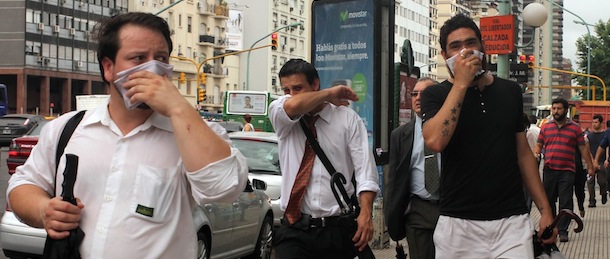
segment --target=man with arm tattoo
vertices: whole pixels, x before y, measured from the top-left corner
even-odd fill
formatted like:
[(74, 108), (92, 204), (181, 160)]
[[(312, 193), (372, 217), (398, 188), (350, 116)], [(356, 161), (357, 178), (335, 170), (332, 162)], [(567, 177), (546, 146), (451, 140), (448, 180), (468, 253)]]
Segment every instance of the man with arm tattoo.
[[(552, 223), (553, 216), (536, 167), (536, 162), (528, 145), (522, 120), (523, 108), (520, 87), (515, 83), (487, 74), (483, 44), (479, 28), (469, 17), (459, 14), (445, 22), (440, 31), (441, 54), (446, 59), (451, 78), (438, 85), (431, 86), (424, 91), (422, 96), (423, 130), (426, 145), (436, 152), (442, 152), (440, 214), (434, 235), (436, 258), (534, 258), (532, 243), (534, 230), (530, 221), (522, 189), (524, 184), (541, 214), (539, 229), (543, 230)], [(541, 241), (546, 244), (555, 242), (558, 230), (554, 228), (552, 237)]]

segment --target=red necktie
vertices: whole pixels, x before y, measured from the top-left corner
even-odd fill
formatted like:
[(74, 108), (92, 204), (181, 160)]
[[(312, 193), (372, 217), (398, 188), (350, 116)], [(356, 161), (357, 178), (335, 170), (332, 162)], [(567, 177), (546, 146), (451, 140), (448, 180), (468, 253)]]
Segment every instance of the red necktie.
[[(308, 140), (306, 140), (305, 145), (304, 153), (299, 170), (296, 176), (285, 213), (285, 216), (291, 226), (293, 224), (301, 218), (301, 208), (302, 200), (309, 182), (312, 170), (316, 155)], [(316, 136), (315, 122), (319, 116), (305, 116), (305, 120), (307, 123), (308, 127), (314, 136)]]

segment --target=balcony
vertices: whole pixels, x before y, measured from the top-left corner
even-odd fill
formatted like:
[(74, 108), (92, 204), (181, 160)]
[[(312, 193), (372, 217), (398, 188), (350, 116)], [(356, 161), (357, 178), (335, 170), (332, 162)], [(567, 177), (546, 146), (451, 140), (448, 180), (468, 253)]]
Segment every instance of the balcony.
[(224, 5), (216, 5), (214, 9), (215, 18), (224, 19), (228, 18), (229, 9)]
[(213, 47), (218, 48), (225, 48), (229, 45), (228, 44), (227, 38), (218, 38), (215, 42), (215, 46)]
[(201, 45), (205, 45), (214, 46), (215, 44), (215, 37), (212, 35), (199, 35), (199, 44)]

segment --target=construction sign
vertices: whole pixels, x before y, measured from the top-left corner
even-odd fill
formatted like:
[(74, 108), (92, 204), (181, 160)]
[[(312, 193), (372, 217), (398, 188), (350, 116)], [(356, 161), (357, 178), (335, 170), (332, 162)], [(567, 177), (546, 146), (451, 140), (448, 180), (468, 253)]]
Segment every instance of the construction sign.
[(498, 16), (484, 17), (480, 18), (480, 29), (484, 43), (485, 51), (486, 54), (508, 54), (513, 53), (515, 46), (514, 37), (515, 39), (515, 20), (514, 15), (504, 15), (502, 16)]

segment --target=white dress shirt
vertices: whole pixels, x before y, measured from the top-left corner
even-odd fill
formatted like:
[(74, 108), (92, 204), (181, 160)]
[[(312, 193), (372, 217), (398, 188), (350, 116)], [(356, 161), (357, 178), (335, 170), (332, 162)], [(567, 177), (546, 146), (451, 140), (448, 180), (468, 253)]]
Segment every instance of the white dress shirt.
[[(368, 143), (367, 131), (362, 120), (356, 112), (345, 106), (336, 106), (329, 103), (318, 113), (319, 117), (315, 124), (318, 142), (337, 171), (343, 174), (347, 180), (346, 190), (350, 195), (355, 191), (351, 181), (354, 171), (357, 184), (358, 193), (365, 191), (379, 192), (378, 176), (371, 148)], [(306, 137), (299, 123), (299, 118), (290, 118), (283, 109), (284, 103), (291, 95), (285, 95), (271, 103), (269, 109), (269, 117), (279, 138), (279, 156), (282, 173), (282, 179), (280, 205), (281, 210), (285, 211), (290, 195), (304, 152)], [(331, 176), (317, 156), (313, 166), (311, 178), (303, 199), (301, 211), (314, 217), (323, 217), (340, 215), (340, 208), (337, 201), (333, 195), (330, 184)]]
[[(196, 231), (192, 215), (192, 208), (197, 203), (202, 204), (216, 200), (233, 201), (244, 189), (247, 179), (247, 162), (237, 149), (232, 148), (230, 156), (194, 172), (187, 172), (184, 167), (169, 119), (155, 112), (142, 124), (124, 136), (109, 116), (107, 105), (87, 112), (68, 143), (65, 152), (79, 155), (78, 173), (74, 193), (84, 204), (80, 226), (86, 234), (80, 248), (82, 258), (195, 258), (197, 249)], [(38, 142), (25, 164), (17, 168), (16, 173), (10, 178), (7, 195), (17, 186), (25, 184), (37, 185), (52, 195), (55, 172), (55, 152), (58, 140), (64, 125), (76, 112), (71, 112), (48, 123), (42, 131)], [(56, 186), (57, 196), (61, 195), (65, 155), (59, 163)], [(136, 212), (138, 206), (154, 209), (151, 216)], [(226, 138), (226, 131), (219, 126), (210, 124), (211, 128)]]

